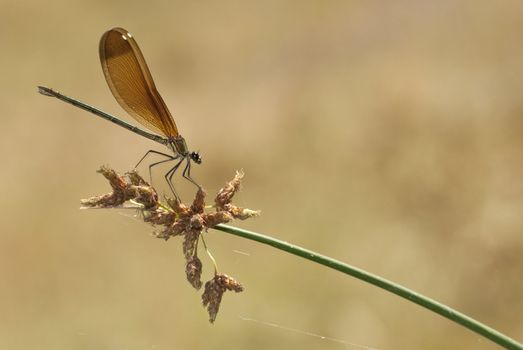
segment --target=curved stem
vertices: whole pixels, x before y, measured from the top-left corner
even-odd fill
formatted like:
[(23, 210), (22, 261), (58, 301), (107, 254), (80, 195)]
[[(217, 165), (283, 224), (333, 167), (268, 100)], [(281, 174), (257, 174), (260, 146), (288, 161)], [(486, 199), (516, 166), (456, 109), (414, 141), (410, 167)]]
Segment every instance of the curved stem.
[(210, 252), (208, 248), (204, 238), (202, 233), (202, 235), (200, 235), (200, 238), (203, 243), (205, 250), (207, 254), (211, 260), (214, 266), (214, 273), (215, 275), (218, 274), (218, 268), (217, 263), (215, 259), (211, 253)]
[(523, 350), (523, 345), (515, 340), (459, 312), (445, 305), (409, 289), (366, 271), (298, 246), (264, 235), (255, 232), (221, 224), (214, 227), (215, 229), (238, 236), (259, 242), (290, 253), (339, 271), (345, 274), (352, 276), (388, 291), (399, 296), (437, 313), (489, 339), (495, 343), (509, 349), (514, 349)]

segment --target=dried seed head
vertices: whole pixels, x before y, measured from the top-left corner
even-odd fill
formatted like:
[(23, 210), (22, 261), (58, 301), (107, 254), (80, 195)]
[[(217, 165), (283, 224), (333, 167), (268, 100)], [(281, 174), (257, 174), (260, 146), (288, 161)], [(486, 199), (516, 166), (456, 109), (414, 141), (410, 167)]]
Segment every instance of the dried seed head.
[(202, 187), (199, 187), (192, 205), (191, 208), (191, 212), (196, 213), (203, 213), (205, 205), (205, 202), (204, 202), (206, 194)]
[(200, 289), (202, 285), (201, 276), (203, 268), (202, 267), (202, 263), (200, 259), (195, 255), (188, 259), (186, 263), (186, 277), (189, 282), (196, 290)]
[(213, 227), (217, 225), (222, 223), (226, 223), (232, 220), (234, 220), (233, 219), (232, 215), (225, 211), (219, 211), (214, 213), (210, 213), (205, 216), (205, 227), (210, 228), (208, 227)]
[(87, 199), (83, 199), (80, 201), (81, 207), (82, 209), (91, 208), (102, 208), (116, 206), (122, 203), (124, 203), (119, 200), (115, 200), (115, 196), (112, 194), (108, 194), (104, 195), (93, 197)]
[(167, 227), (167, 229), (176, 222), (177, 217), (175, 213), (161, 208), (153, 208), (156, 210), (143, 210), (144, 217), (144, 221), (150, 223), (154, 225), (159, 225)]
[(261, 215), (261, 211), (259, 210), (252, 210), (245, 208), (237, 208), (239, 209), (238, 212), (234, 214), (234, 218), (236, 219), (245, 220), (250, 218), (259, 216)]
[(224, 274), (216, 274), (212, 280), (206, 282), (202, 299), (203, 306), (206, 307), (209, 315), (209, 322), (214, 323), (221, 304), (222, 297), (226, 290), (234, 290), (235, 292), (239, 292), (243, 291), (243, 286), (232, 278)]
[(181, 205), (180, 201), (176, 198), (164, 198), (171, 209), (173, 209), (176, 213), (176, 208), (177, 208)]
[[(84, 200), (80, 203), (85, 207), (120, 207), (130, 200), (136, 205), (137, 202), (144, 221), (162, 227), (153, 235), (166, 240), (173, 236), (183, 235), (183, 251), (186, 262), (186, 278), (196, 290), (202, 287), (201, 276), (203, 270), (202, 263), (197, 256), (197, 251), (199, 239), (202, 232), (219, 224), (228, 222), (234, 219), (244, 219), (259, 215), (259, 212), (237, 207), (231, 203), (231, 200), (240, 187), (240, 183), (244, 173), (238, 172), (233, 180), (227, 183), (219, 192), (215, 199), (216, 204), (214, 212), (205, 212), (205, 191), (201, 188), (197, 191), (194, 201), (190, 206), (182, 203), (175, 199), (167, 199), (168, 207), (158, 201), (158, 196), (155, 190), (135, 171), (131, 171), (124, 177), (108, 167), (101, 167), (99, 171), (110, 183), (113, 190), (112, 193)], [(205, 290), (202, 296), (202, 301), (209, 314), (210, 323), (215, 321), (221, 302), (223, 294), (228, 290), (238, 292), (243, 291), (243, 286), (231, 277), (223, 274), (216, 274), (213, 279), (205, 284)]]
[(238, 207), (232, 204), (226, 204), (224, 207), (225, 210), (230, 213), (233, 218), (236, 219), (245, 220), (249, 218), (258, 216), (260, 215), (260, 211), (255, 211), (248, 209)]
[(168, 226), (161, 231), (154, 232), (154, 237), (162, 239), (167, 240), (172, 237), (180, 235), (184, 232), (186, 225), (185, 223), (179, 220)]
[(220, 274), (215, 276), (216, 280), (217, 278), (217, 283), (221, 284), (223, 286), (228, 290), (230, 291), (241, 292), (245, 289), (244, 288), (241, 283), (240, 283), (233, 278), (227, 275), (223, 274)]
[(190, 214), (190, 208), (186, 205), (180, 202), (179, 201), (178, 199), (166, 198), (166, 200), (169, 206), (172, 210), (172, 211), (178, 215), (178, 217), (182, 217)]
[(219, 208), (224, 208), (225, 205), (229, 203), (236, 192), (240, 189), (241, 180), (245, 174), (242, 172), (237, 172), (233, 180), (227, 183), (218, 193), (215, 199), (216, 206)]
[(214, 323), (220, 306), (222, 297), (225, 291), (225, 287), (221, 286), (213, 279), (205, 283), (204, 293), (202, 295), (202, 302), (204, 307), (206, 307), (209, 315), (209, 319), (210, 323)]
[(196, 214), (190, 217), (189, 228), (192, 230), (196, 230), (201, 231), (203, 228), (204, 224), (204, 220), (201, 214)]
[(143, 205), (145, 209), (152, 209), (158, 206), (158, 196), (156, 192), (152, 187), (144, 185), (134, 185), (130, 187), (130, 190), (134, 190), (134, 200), (139, 203)]
[(147, 182), (139, 175), (137, 170), (135, 169), (134, 169), (127, 173), (127, 175), (131, 184), (137, 186), (149, 186), (151, 185)]
[(185, 231), (184, 235), (183, 248), (183, 252), (186, 259), (188, 259), (194, 255), (195, 255), (195, 251), (197, 246), (197, 244), (201, 231), (199, 230), (191, 230), (189, 231)]
[(101, 166), (99, 170), (97, 172), (102, 174), (110, 183), (110, 184), (113, 189), (113, 190), (124, 191), (128, 186), (128, 185), (123, 176), (122, 176), (112, 169), (106, 166)]
[(108, 207), (114, 207), (122, 205), (126, 201), (132, 197), (127, 195), (127, 191), (128, 185), (123, 177), (113, 170), (103, 165), (97, 172), (102, 174), (109, 182), (113, 190), (113, 192), (109, 194), (89, 198), (81, 201), (81, 205), (84, 207), (95, 207), (99, 208)]

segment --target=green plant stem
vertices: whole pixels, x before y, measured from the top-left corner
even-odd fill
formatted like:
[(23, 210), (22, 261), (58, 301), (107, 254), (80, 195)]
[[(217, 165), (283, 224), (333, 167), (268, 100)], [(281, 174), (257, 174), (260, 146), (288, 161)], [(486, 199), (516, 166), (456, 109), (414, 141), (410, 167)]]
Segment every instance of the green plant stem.
[(284, 241), (254, 232), (222, 224), (214, 227), (214, 229), (259, 242), (290, 253), (339, 271), (352, 276), (388, 291), (435, 312), (489, 339), (495, 343), (507, 349), (516, 349), (523, 350), (523, 345), (515, 340), (471, 318), (445, 305), (402, 286), (358, 268), (349, 265), (331, 258), (289, 243)]

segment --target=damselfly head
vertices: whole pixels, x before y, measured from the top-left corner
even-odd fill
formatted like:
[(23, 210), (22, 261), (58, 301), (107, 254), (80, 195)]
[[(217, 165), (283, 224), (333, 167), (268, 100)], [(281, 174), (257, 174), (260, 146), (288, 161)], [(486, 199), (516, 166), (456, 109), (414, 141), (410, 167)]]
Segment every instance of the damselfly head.
[(195, 163), (200, 164), (202, 163), (202, 159), (200, 155), (199, 156), (199, 152), (191, 152), (190, 155), (190, 157)]

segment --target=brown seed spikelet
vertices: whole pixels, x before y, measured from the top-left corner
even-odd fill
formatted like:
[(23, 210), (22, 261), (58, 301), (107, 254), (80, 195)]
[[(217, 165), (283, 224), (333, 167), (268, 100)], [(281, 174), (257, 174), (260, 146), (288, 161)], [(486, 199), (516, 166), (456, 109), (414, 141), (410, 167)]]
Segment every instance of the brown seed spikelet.
[(190, 210), (194, 213), (203, 213), (205, 205), (205, 202), (204, 202), (206, 194), (202, 187), (199, 187), (192, 205), (191, 206)]
[(242, 285), (231, 277), (224, 274), (216, 274), (212, 280), (206, 282), (202, 299), (203, 306), (206, 307), (209, 315), (209, 322), (214, 323), (219, 310), (223, 294), (228, 290), (238, 292), (242, 292), (244, 289)]
[(201, 260), (195, 255), (188, 259), (186, 263), (186, 275), (187, 279), (192, 286), (197, 290), (201, 289), (202, 284), (201, 277), (202, 271), (203, 269)]
[(126, 201), (133, 200), (143, 205), (144, 208), (149, 209), (154, 208), (158, 206), (158, 197), (156, 191), (135, 172), (128, 173), (127, 176), (129, 180), (115, 171), (103, 165), (98, 171), (100, 173), (108, 180), (114, 192), (105, 195), (92, 197), (88, 199), (81, 200), (82, 207), (86, 208), (89, 207), (103, 208), (112, 207), (117, 207), (125, 203)]
[(186, 259), (190, 259), (194, 254), (197, 247), (197, 243), (199, 239), (201, 231), (197, 230), (190, 230), (192, 231), (187, 231), (184, 233), (183, 250), (184, 255)]
[(232, 199), (235, 194), (240, 188), (241, 181), (244, 176), (244, 172), (236, 172), (236, 176), (221, 189), (219, 191), (215, 199), (216, 206), (223, 209), (226, 205), (230, 203)]
[(126, 190), (129, 186), (125, 179), (115, 171), (103, 165), (97, 172), (100, 173), (108, 180), (114, 192), (108, 194), (92, 197), (81, 201), (82, 207), (113, 207), (118, 206), (122, 204), (131, 197), (126, 196)]
[(208, 227), (213, 227), (217, 225), (222, 223), (226, 223), (232, 220), (233, 220), (233, 216), (227, 212), (225, 211), (220, 211), (213, 213), (209, 213), (209, 214), (205, 216), (205, 226)]

